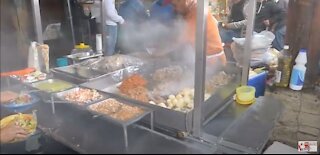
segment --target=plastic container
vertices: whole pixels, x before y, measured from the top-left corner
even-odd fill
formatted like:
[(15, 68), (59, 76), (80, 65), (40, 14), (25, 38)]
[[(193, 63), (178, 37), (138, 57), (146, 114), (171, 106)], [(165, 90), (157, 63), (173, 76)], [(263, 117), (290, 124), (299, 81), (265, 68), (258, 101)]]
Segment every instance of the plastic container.
[(267, 72), (264, 71), (264, 72), (258, 74), (250, 77), (249, 76), (248, 85), (251, 86), (255, 87), (256, 91), (255, 96), (257, 98), (261, 96), (264, 96), (266, 87)]
[(58, 58), (56, 61), (57, 68), (58, 67), (62, 67), (70, 65), (69, 64), (69, 62), (68, 58), (62, 57), (63, 58)]
[(290, 87), (292, 90), (296, 90), (297, 91), (302, 90), (304, 84), (305, 78), (306, 69), (307, 69), (305, 65), (306, 65), (307, 61), (307, 50), (305, 49), (301, 49), (295, 61), (296, 63), (296, 64), (293, 68), (291, 76)]
[(242, 86), (236, 89), (236, 99), (237, 103), (242, 104), (252, 104), (255, 100), (255, 94), (256, 90), (255, 87), (249, 86)]
[(281, 87), (288, 87), (290, 81), (291, 71), (292, 56), (290, 52), (289, 51), (289, 46), (287, 45), (285, 45), (284, 48), (279, 57), (277, 70), (276, 71), (276, 81), (275, 79), (276, 86)]
[(102, 36), (102, 35), (103, 34), (96, 34), (96, 51), (98, 54), (102, 54), (103, 52)]
[(85, 45), (84, 43), (79, 43), (81, 44), (74, 46), (76, 47), (72, 50), (71, 54), (88, 53), (93, 54), (93, 51), (89, 45)]

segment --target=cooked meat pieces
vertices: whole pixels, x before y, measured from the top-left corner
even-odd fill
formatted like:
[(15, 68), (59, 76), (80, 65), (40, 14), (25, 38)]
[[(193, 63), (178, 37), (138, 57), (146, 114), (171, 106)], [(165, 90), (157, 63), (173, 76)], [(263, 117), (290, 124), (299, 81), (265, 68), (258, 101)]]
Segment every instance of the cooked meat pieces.
[(79, 89), (74, 91), (67, 94), (66, 94), (65, 98), (66, 100), (80, 104), (84, 104), (101, 99), (102, 97), (102, 95), (98, 92), (96, 90), (80, 88)]
[(0, 97), (0, 103), (6, 103), (14, 100), (18, 98), (19, 96), (20, 95), (11, 91), (4, 91), (2, 92), (1, 93), (1, 97), (0, 95), (1, 99)]
[(209, 80), (208, 82), (207, 80), (206, 87), (206, 91), (210, 93), (214, 93), (216, 90), (218, 88), (229, 83), (232, 78), (232, 76), (227, 74), (223, 71), (218, 74), (214, 76), (210, 79)]
[(141, 75), (135, 74), (124, 80), (123, 81), (119, 88), (121, 93), (129, 97), (143, 102), (147, 102), (149, 101), (148, 96), (148, 91), (146, 87), (147, 82)]
[(169, 81), (173, 80), (177, 80), (181, 78), (183, 74), (183, 69), (179, 66), (169, 66), (171, 67), (167, 67), (160, 69), (156, 70), (154, 74), (153, 75), (153, 80), (157, 81), (158, 82)]
[(109, 115), (113, 114), (117, 112), (122, 108), (120, 107), (124, 105), (123, 104), (113, 99), (109, 99), (104, 101), (103, 101), (97, 104), (91, 105), (90, 108), (92, 110), (105, 114)]
[(90, 108), (92, 110), (109, 116), (115, 119), (122, 121), (126, 121), (132, 119), (137, 116), (143, 113), (144, 111), (141, 109), (137, 107), (127, 105), (120, 102), (114, 99), (109, 99), (104, 101), (103, 101), (94, 105), (91, 105)]
[(144, 102), (148, 102), (149, 100), (148, 94), (148, 90), (146, 88), (142, 87), (138, 87), (128, 90), (128, 92), (127, 93), (123, 93), (127, 96), (133, 99)]
[(129, 120), (141, 114), (142, 112), (143, 114), (143, 110), (139, 108), (130, 106), (124, 105), (119, 111), (111, 116), (112, 117), (119, 120), (124, 121)]

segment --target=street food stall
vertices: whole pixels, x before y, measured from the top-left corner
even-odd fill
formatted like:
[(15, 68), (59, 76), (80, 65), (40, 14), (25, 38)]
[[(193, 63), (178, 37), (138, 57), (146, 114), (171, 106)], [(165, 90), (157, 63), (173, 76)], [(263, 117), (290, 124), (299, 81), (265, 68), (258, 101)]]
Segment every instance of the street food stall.
[[(127, 55), (119, 55), (89, 59), (77, 64), (51, 69), (46, 78), (28, 83), (17, 80), (13, 77), (8, 78), (5, 84), (11, 89), (23, 86), (23, 88), (36, 94), (41, 100), (37, 105), (37, 129), (57, 141), (79, 153), (202, 153), (261, 153), (267, 142), (270, 134), (281, 112), (281, 106), (279, 102), (268, 96), (258, 98), (253, 105), (240, 105), (233, 100), (236, 88), (247, 83), (249, 69), (249, 56), (243, 61), (248, 63), (241, 68), (232, 63), (220, 67), (205, 64), (205, 40), (206, 33), (205, 28), (208, 5), (208, 0), (198, 1), (197, 12), (198, 18), (197, 29), (195, 63), (187, 64), (173, 61), (169, 58), (158, 59)], [(39, 0), (33, 0), (36, 29), (41, 27)], [(249, 19), (248, 31), (252, 31), (255, 6), (255, 1), (249, 1), (252, 9)], [(38, 36), (38, 42), (42, 44), (41, 29), (36, 31)], [(250, 51), (251, 42), (247, 41), (245, 51)], [(247, 33), (247, 39), (251, 40), (252, 33)]]

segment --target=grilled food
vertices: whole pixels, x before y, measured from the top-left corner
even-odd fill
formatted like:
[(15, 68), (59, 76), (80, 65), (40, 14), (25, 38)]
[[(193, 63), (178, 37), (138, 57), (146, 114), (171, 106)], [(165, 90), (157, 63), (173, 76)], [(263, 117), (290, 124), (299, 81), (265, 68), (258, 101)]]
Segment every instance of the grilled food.
[(124, 80), (123, 81), (121, 85), (119, 87), (120, 92), (125, 95), (129, 97), (140, 101), (147, 102), (149, 101), (148, 95), (148, 91), (146, 87), (147, 83), (147, 82), (141, 75), (135, 74)]
[(95, 101), (101, 99), (103, 97), (98, 91), (93, 89), (88, 89), (80, 88), (76, 90), (69, 93), (65, 95), (65, 99), (67, 100), (78, 104), (81, 105)]
[(127, 121), (136, 117), (144, 112), (143, 110), (137, 107), (127, 105), (120, 102), (114, 99), (109, 99), (93, 105), (92, 104), (89, 108), (94, 111), (107, 115), (117, 120), (123, 121)]

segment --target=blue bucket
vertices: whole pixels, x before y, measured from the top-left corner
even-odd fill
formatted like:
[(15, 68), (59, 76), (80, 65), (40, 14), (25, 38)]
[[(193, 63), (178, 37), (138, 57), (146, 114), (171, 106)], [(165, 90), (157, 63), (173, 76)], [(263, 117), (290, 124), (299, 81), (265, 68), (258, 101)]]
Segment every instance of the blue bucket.
[(62, 67), (70, 65), (69, 64), (68, 58), (62, 57), (63, 58), (58, 58), (56, 61), (57, 68), (58, 67)]

